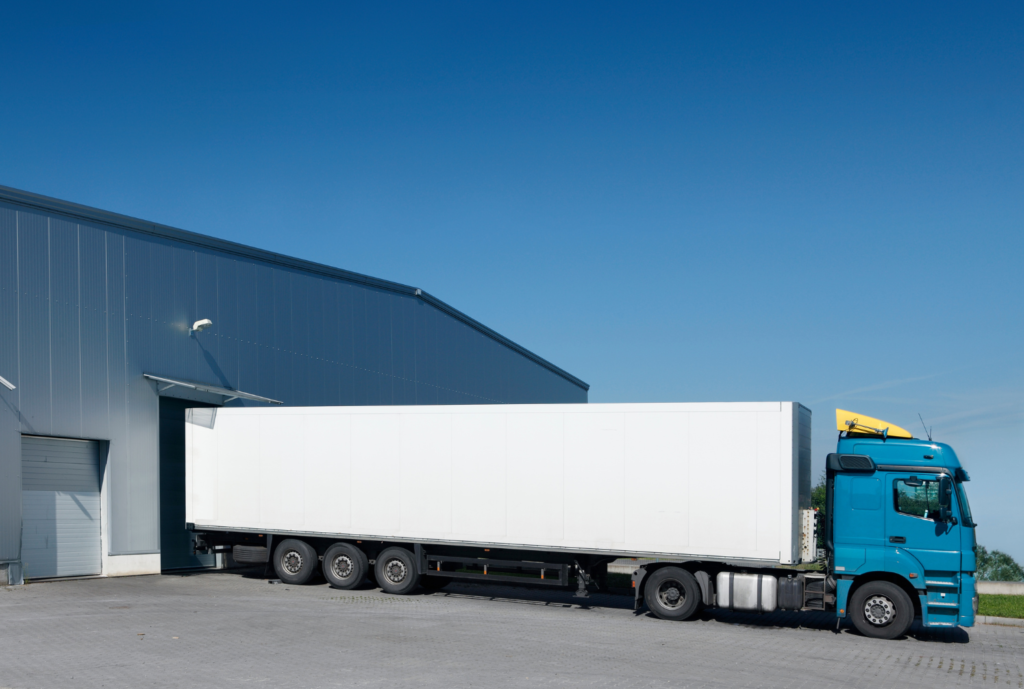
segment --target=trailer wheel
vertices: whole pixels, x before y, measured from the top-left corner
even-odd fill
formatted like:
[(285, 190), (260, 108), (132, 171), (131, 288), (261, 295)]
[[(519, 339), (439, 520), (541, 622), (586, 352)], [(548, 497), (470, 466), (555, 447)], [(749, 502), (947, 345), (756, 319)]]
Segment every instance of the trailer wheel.
[(284, 583), (299, 585), (307, 583), (317, 568), (318, 558), (315, 550), (305, 542), (295, 539), (285, 539), (275, 548), (274, 563), (275, 572)]
[(883, 639), (894, 639), (904, 634), (912, 624), (915, 614), (913, 602), (905, 591), (896, 584), (886, 581), (873, 581), (864, 584), (855, 590), (848, 604), (854, 626), (867, 637)]
[(329, 584), (335, 588), (344, 589), (350, 589), (362, 583), (366, 576), (369, 568), (367, 556), (357, 547), (347, 543), (335, 543), (325, 552), (323, 563), (323, 573)]
[(417, 573), (413, 556), (409, 551), (402, 548), (394, 547), (385, 550), (377, 556), (375, 570), (376, 578), (382, 590), (388, 593), (399, 594), (409, 594), (420, 582), (421, 576)]
[(701, 599), (699, 584), (691, 573), (679, 567), (663, 567), (652, 573), (646, 582), (644, 596), (648, 607), (657, 617), (667, 620), (684, 620), (692, 616), (698, 609)]

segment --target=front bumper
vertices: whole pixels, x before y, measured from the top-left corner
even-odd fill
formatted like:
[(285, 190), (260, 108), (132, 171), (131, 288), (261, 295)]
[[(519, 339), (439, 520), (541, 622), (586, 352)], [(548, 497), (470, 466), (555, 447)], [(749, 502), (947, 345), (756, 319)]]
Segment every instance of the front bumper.
[(961, 589), (959, 619), (958, 623), (962, 627), (970, 627), (974, 626), (978, 608), (978, 596), (976, 588), (976, 582), (974, 573), (963, 573), (961, 576)]

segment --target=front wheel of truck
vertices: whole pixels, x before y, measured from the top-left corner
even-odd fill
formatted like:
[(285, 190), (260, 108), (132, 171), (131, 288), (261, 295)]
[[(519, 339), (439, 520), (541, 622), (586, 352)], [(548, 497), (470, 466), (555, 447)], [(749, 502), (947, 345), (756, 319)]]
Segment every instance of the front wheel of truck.
[(700, 587), (695, 577), (689, 572), (681, 568), (669, 566), (658, 569), (649, 576), (645, 586), (644, 597), (649, 609), (659, 618), (667, 620), (684, 620), (690, 617), (698, 610), (700, 602)]
[(896, 584), (886, 581), (873, 581), (864, 584), (855, 590), (849, 600), (849, 612), (855, 627), (867, 637), (882, 639), (894, 639), (904, 634), (912, 624), (915, 614), (913, 602), (908, 594)]

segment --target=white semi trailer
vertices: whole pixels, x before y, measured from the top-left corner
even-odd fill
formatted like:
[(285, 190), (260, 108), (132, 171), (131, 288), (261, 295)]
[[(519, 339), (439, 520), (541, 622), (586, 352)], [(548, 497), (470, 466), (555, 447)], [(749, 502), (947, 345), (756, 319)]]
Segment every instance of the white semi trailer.
[[(662, 619), (686, 619), (703, 604), (743, 609), (825, 609), (831, 595), (824, 576), (772, 569), (817, 559), (813, 513), (810, 509), (810, 411), (795, 402), (768, 403), (519, 405), (193, 409), (187, 414), (186, 513), (199, 549), (231, 550), (237, 562), (270, 563), (282, 581), (304, 584), (318, 569), (333, 586), (351, 589), (372, 575), (385, 591), (401, 594), (422, 586), (433, 590), (459, 578), (566, 588), (575, 573), (577, 596), (602, 585), (607, 564), (618, 558), (658, 558), (658, 563), (638, 567), (633, 577), (637, 606), (645, 602)], [(798, 595), (777, 582), (800, 576)]]

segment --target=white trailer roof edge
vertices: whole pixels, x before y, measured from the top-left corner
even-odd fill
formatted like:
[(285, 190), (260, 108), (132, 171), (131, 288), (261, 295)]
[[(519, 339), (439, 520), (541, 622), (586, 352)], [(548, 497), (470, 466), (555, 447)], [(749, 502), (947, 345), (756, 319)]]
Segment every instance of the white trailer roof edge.
[[(779, 412), (785, 404), (804, 407), (795, 402), (748, 402), (744, 403), (593, 403), (571, 404), (511, 404), (451, 405), (411, 405), (276, 407), (271, 412), (275, 415), (383, 414), (406, 413), (430, 414), (473, 413), (526, 413), (549, 412), (571, 413), (577, 411), (589, 413), (599, 412), (618, 413), (646, 413), (654, 411), (671, 411), (695, 413), (738, 412)], [(265, 407), (224, 407), (217, 410), (217, 414), (259, 414), (272, 408)]]

